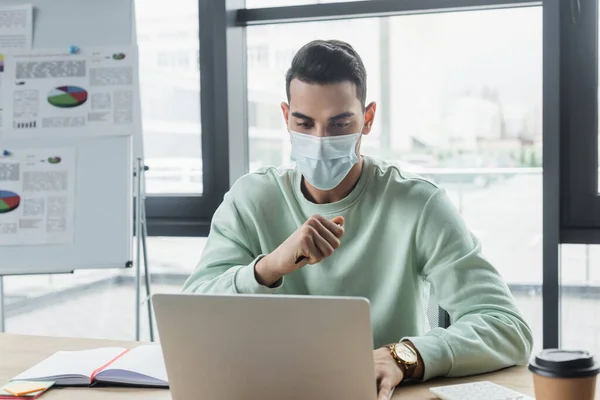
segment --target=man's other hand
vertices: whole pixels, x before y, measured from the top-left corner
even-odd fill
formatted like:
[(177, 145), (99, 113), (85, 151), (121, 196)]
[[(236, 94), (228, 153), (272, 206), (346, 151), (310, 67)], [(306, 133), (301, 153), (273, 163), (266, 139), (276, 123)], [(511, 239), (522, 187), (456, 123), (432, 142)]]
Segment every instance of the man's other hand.
[(389, 400), (395, 387), (400, 384), (403, 379), (403, 373), (396, 361), (391, 354), (389, 348), (384, 347), (374, 351), (374, 360), (377, 383), (378, 395), (378, 400)]
[(340, 246), (340, 240), (344, 232), (343, 226), (344, 218), (339, 216), (329, 220), (317, 214), (311, 217), (274, 251), (263, 258), (255, 265), (255, 272), (257, 279), (262, 285), (271, 286), (284, 276), (308, 264), (315, 264), (332, 255), (335, 250)]

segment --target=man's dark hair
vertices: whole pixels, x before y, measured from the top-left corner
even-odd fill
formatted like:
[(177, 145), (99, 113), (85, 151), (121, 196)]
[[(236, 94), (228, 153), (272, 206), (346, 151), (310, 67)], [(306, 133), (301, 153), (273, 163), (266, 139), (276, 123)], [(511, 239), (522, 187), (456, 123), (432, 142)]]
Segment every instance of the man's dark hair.
[(323, 85), (350, 81), (356, 85), (356, 93), (364, 109), (366, 101), (366, 70), (360, 57), (350, 44), (337, 40), (315, 40), (304, 45), (294, 56), (291, 66), (286, 75), (286, 88), (288, 103), (290, 99), (290, 84), (293, 79), (297, 79), (305, 83)]

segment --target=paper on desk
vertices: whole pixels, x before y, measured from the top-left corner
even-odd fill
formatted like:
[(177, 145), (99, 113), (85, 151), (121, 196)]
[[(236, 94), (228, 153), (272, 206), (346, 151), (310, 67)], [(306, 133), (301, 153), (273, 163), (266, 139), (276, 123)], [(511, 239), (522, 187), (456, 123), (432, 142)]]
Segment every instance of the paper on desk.
[(77, 137), (128, 135), (141, 130), (137, 53), (137, 46), (116, 46), (109, 48), (86, 48), (75, 54), (70, 54), (62, 50), (45, 50), (25, 51), (6, 53), (4, 58), (4, 72), (0, 89), (0, 98), (4, 99), (3, 136), (7, 138), (56, 137), (60, 136)]
[[(11, 399), (15, 400), (20, 399), (28, 399), (26, 400), (34, 399), (38, 397), (55, 384), (55, 381), (39, 381), (35, 382), (23, 381), (13, 381), (0, 388), (0, 399)], [(6, 390), (8, 389), (18, 387), (23, 384), (33, 384), (43, 389), (37, 391), (25, 394), (15, 395)]]
[(41, 380), (52, 379), (57, 381), (57, 385), (62, 383), (59, 379), (72, 378), (79, 378), (79, 382), (89, 386), (91, 375), (98, 367), (104, 365), (122, 353), (126, 349), (115, 347), (108, 347), (82, 351), (59, 351), (47, 358), (15, 377), (14, 380)]
[(76, 153), (74, 148), (49, 148), (45, 149), (12, 149), (10, 157), (0, 157), (0, 246), (60, 244), (69, 244), (74, 242), (74, 196)]
[(156, 344), (139, 346), (132, 349), (125, 355), (119, 358), (102, 372), (110, 374), (111, 370), (118, 370), (129, 371), (159, 380), (167, 383), (168, 379), (161, 346)]

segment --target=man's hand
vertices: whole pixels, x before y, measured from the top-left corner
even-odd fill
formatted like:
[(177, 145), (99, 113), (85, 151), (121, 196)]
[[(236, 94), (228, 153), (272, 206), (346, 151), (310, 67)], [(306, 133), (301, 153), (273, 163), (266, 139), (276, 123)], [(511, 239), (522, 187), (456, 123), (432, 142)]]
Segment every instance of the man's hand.
[[(340, 246), (340, 239), (344, 232), (343, 225), (345, 220), (340, 216), (329, 220), (319, 215), (314, 215), (306, 221), (303, 225), (275, 250), (257, 263), (255, 267), (255, 272), (258, 282), (266, 286), (271, 286), (284, 276), (308, 264), (315, 264), (332, 255), (335, 250)], [(297, 262), (301, 257), (301, 261)]]
[(389, 348), (384, 347), (374, 351), (374, 360), (378, 392), (378, 400), (389, 400), (395, 387), (401, 383), (403, 379), (403, 373), (396, 361), (391, 354)]

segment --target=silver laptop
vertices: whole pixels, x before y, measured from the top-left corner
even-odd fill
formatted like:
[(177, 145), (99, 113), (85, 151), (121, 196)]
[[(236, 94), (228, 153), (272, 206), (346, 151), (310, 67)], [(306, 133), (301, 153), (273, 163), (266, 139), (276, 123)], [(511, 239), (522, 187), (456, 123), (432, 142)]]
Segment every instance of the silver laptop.
[(373, 355), (373, 343), (370, 322), (369, 304), (366, 299), (329, 297), (239, 295), (175, 295), (157, 294), (152, 297), (173, 400), (197, 399), (202, 400), (328, 399), (373, 400), (377, 399)]

